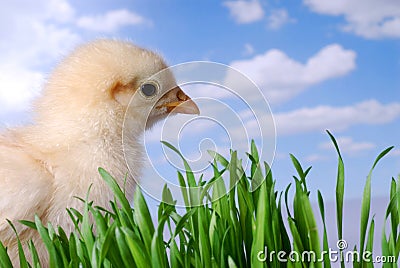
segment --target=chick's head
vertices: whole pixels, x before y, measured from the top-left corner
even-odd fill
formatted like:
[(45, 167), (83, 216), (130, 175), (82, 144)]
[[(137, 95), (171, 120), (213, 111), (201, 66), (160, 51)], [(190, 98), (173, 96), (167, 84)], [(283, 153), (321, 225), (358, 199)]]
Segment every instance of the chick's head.
[[(78, 47), (71, 55), (61, 62), (50, 77), (45, 88), (44, 96), (38, 106), (39, 113), (44, 110), (43, 116), (62, 114), (76, 117), (89, 116), (98, 116), (110, 114), (117, 114), (120, 119), (124, 116), (142, 124), (147, 128), (151, 126), (156, 122), (170, 114), (175, 113), (198, 114), (199, 110), (195, 103), (177, 86), (174, 76), (160, 56), (153, 52), (136, 46), (129, 42), (113, 40), (98, 40)], [(48, 112), (50, 105), (53, 113)]]

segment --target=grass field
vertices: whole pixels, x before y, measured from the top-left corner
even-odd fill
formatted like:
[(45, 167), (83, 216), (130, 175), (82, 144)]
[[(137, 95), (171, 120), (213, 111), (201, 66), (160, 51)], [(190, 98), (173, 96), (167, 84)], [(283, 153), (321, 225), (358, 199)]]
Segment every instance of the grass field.
[[(85, 209), (81, 212), (69, 208), (70, 217), (76, 228), (72, 234), (67, 234), (60, 228), (53, 227), (51, 223), (44, 225), (38, 218), (33, 222), (22, 222), (27, 225), (38, 230), (47, 248), (51, 267), (233, 267), (327, 267), (336, 266), (340, 263), (341, 267), (372, 267), (376, 265), (380, 267), (396, 267), (400, 249), (399, 228), (400, 204), (400, 180), (392, 178), (391, 187), (388, 191), (390, 201), (386, 209), (384, 230), (375, 230), (374, 220), (370, 215), (372, 173), (375, 166), (392, 148), (385, 149), (377, 158), (370, 171), (366, 181), (362, 201), (359, 226), (360, 240), (353, 250), (338, 253), (339, 258), (338, 262), (333, 262), (329, 253), (330, 247), (343, 239), (344, 173), (344, 163), (334, 137), (329, 133), (338, 154), (337, 172), (336, 183), (336, 212), (337, 240), (329, 242), (325, 223), (327, 217), (334, 217), (334, 213), (326, 214), (323, 195), (317, 190), (319, 211), (312, 211), (311, 193), (307, 187), (307, 175), (311, 168), (304, 169), (296, 158), (291, 154), (292, 162), (297, 172), (292, 183), (282, 192), (275, 191), (275, 182), (269, 167), (259, 159), (257, 149), (254, 142), (248, 155), (252, 167), (246, 171), (242, 166), (242, 160), (238, 159), (236, 151), (231, 151), (230, 158), (226, 160), (222, 155), (215, 154), (213, 166), (214, 176), (206, 180), (202, 178), (196, 179), (187, 162), (183, 159), (186, 169), (184, 174), (178, 172), (178, 177), (182, 190), (182, 196), (187, 207), (184, 212), (176, 208), (173, 197), (166, 186), (163, 191), (163, 201), (159, 205), (157, 219), (152, 219), (144, 197), (139, 188), (136, 192), (132, 208), (123, 191), (111, 176), (103, 169), (99, 169), (100, 174), (114, 192), (115, 200), (111, 200), (111, 209), (107, 210), (85, 200)], [(29, 247), (32, 258), (27, 260), (24, 252), (20, 249), (20, 267), (41, 267), (34, 245), (30, 243)], [(370, 254), (373, 250), (374, 239), (380, 241), (382, 248), (381, 260), (386, 263), (374, 263), (375, 257)], [(5, 247), (0, 243), (0, 267), (12, 267)], [(230, 190), (228, 194), (221, 175), (228, 176)], [(324, 227), (319, 230), (316, 223), (318, 218), (322, 220)], [(178, 153), (169, 143), (163, 143), (168, 147)]]

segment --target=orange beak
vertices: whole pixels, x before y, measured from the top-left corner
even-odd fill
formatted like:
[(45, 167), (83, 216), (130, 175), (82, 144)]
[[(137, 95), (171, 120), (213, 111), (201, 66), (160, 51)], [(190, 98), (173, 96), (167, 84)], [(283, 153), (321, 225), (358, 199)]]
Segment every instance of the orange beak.
[(176, 87), (164, 96), (168, 101), (156, 107), (159, 108), (166, 107), (168, 113), (172, 113), (193, 114), (199, 114), (200, 112), (199, 108), (198, 107), (192, 99), (188, 96), (178, 87)]

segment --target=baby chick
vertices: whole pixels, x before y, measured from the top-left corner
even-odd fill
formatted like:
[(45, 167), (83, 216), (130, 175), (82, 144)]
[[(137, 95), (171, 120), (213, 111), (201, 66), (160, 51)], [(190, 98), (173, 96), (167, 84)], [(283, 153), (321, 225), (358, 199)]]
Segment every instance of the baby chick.
[[(174, 77), (161, 57), (155, 53), (136, 46), (128, 42), (112, 40), (98, 40), (79, 47), (55, 68), (44, 87), (43, 94), (37, 101), (34, 108), (34, 124), (8, 130), (0, 136), (0, 240), (7, 246), (14, 263), (18, 259), (17, 255), (15, 235), (6, 220), (11, 220), (16, 226), (22, 240), (39, 240), (36, 232), (18, 223), (20, 219), (32, 220), (36, 213), (44, 223), (49, 221), (55, 226), (59, 225), (68, 232), (74, 229), (66, 211), (68, 207), (82, 208), (82, 202), (73, 197), (85, 197), (91, 184), (90, 198), (97, 205), (107, 207), (112, 194), (99, 175), (97, 170), (100, 166), (109, 171), (122, 186), (125, 175), (129, 174), (125, 187), (128, 198), (132, 199), (135, 182), (140, 176), (143, 149), (139, 139), (144, 130), (171, 113), (198, 114), (199, 110), (195, 103), (177, 86)], [(39, 243), (39, 254), (43, 260), (47, 255), (43, 246)], [(124, 156), (130, 159), (134, 169), (129, 172)], [(122, 138), (123, 127), (128, 128)]]

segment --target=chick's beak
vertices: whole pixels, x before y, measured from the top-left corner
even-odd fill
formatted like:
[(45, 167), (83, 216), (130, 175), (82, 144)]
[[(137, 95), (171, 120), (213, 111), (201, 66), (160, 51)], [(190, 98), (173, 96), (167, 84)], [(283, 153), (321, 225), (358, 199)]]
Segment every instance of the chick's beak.
[(194, 114), (199, 114), (200, 112), (199, 108), (198, 107), (192, 99), (188, 96), (178, 87), (177, 87), (171, 91), (168, 95), (172, 94), (175, 95), (174, 97), (165, 103), (162, 104), (158, 106), (158, 108), (165, 107), (167, 108), (167, 112), (170, 113)]

